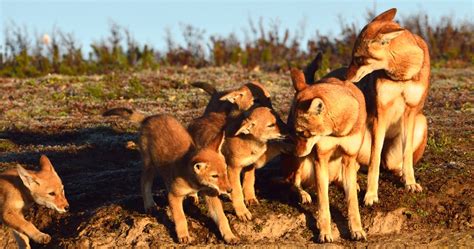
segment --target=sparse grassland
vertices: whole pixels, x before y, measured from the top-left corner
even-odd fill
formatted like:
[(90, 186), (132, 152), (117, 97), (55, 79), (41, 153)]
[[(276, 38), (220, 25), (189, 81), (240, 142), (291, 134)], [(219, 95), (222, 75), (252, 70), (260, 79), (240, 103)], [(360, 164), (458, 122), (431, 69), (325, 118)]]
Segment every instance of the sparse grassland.
[[(133, 73), (69, 77), (58, 75), (52, 75), (39, 78), (14, 79), (0, 78), (0, 171), (18, 164), (34, 167), (41, 153), (47, 153), (63, 180), (71, 206), (71, 212), (61, 215), (42, 207), (29, 211), (29, 218), (41, 229), (52, 235), (53, 241), (44, 247), (153, 246), (176, 245), (173, 223), (169, 220), (166, 210), (167, 204), (165, 190), (158, 179), (154, 188), (159, 210), (151, 215), (144, 214), (139, 189), (139, 179), (141, 164), (139, 153), (129, 143), (137, 138), (135, 125), (122, 120), (102, 117), (101, 113), (110, 107), (127, 106), (151, 114), (169, 112), (185, 123), (200, 115), (209, 98), (207, 94), (190, 86), (192, 81), (207, 81), (222, 89), (234, 87), (250, 80), (258, 80), (270, 89), (275, 108), (283, 117), (287, 116), (293, 92), (288, 73), (267, 73), (230, 66), (199, 69), (176, 67), (162, 67), (158, 70)], [(428, 100), (424, 111), (429, 121), (429, 134), (428, 147), (422, 160), (415, 167), (417, 180), (424, 186), (424, 193), (407, 194), (398, 180), (386, 172), (381, 173), (379, 198), (381, 203), (369, 208), (360, 206), (363, 223), (369, 234), (368, 242), (351, 242), (348, 238), (346, 205), (342, 191), (334, 187), (330, 189), (331, 209), (337, 245), (346, 246), (430, 246), (463, 245), (473, 248), (474, 206), (473, 150), (474, 146), (474, 68), (458, 69), (433, 69), (432, 82)], [(240, 222), (236, 219), (229, 201), (225, 200), (225, 210), (233, 229), (242, 238), (242, 245), (311, 246), (318, 233), (315, 222), (316, 204), (300, 205), (288, 187), (273, 179), (279, 175), (279, 165), (276, 161), (257, 172), (257, 193), (262, 205), (249, 207), (256, 217), (253, 223)], [(189, 201), (185, 206), (191, 234), (198, 245), (219, 244), (223, 243), (212, 220), (206, 217), (205, 205), (203, 201), (196, 207)], [(0, 231), (0, 246), (12, 246), (14, 242), (9, 232), (3, 227)], [(358, 180), (362, 190), (358, 197), (362, 200), (366, 184), (366, 174), (362, 168)]]

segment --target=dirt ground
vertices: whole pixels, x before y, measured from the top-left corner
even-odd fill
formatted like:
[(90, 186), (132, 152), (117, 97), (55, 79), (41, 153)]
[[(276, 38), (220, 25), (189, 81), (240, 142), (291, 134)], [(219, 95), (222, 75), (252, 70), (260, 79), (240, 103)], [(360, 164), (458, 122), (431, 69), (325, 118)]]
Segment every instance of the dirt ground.
[[(177, 245), (173, 224), (168, 216), (165, 192), (159, 179), (155, 180), (155, 200), (159, 206), (158, 212), (150, 215), (144, 214), (138, 185), (141, 166), (140, 155), (130, 142), (136, 139), (137, 125), (114, 118), (102, 118), (101, 113), (109, 107), (128, 106), (149, 114), (172, 113), (185, 123), (201, 114), (208, 98), (206, 93), (191, 87), (189, 83), (200, 80), (213, 83), (220, 89), (230, 88), (251, 80), (258, 80), (270, 89), (275, 108), (286, 118), (293, 93), (288, 73), (249, 72), (235, 67), (201, 69), (163, 68), (157, 71), (136, 74), (129, 73), (102, 76), (65, 77), (56, 75), (32, 79), (0, 79), (0, 171), (20, 164), (34, 169), (41, 154), (47, 154), (63, 180), (71, 208), (70, 213), (60, 214), (42, 207), (34, 207), (28, 214), (28, 219), (53, 238), (49, 245), (31, 244), (36, 248), (119, 246), (154, 247)], [(380, 202), (373, 207), (361, 207), (362, 222), (369, 236), (366, 242), (352, 242), (348, 233), (346, 204), (341, 190), (331, 187), (330, 196), (334, 235), (338, 239), (331, 245), (356, 247), (419, 246), (461, 246), (474, 247), (474, 150), (474, 68), (463, 69), (433, 69), (430, 93), (425, 109), (429, 122), (429, 135), (428, 146), (423, 158), (415, 167), (415, 174), (425, 191), (415, 194), (406, 193), (401, 183), (387, 172), (381, 173), (379, 194)], [(322, 246), (314, 242), (318, 232), (315, 224), (316, 204), (300, 205), (288, 186), (278, 181), (280, 164), (277, 160), (257, 172), (256, 190), (261, 205), (249, 207), (255, 218), (252, 222), (238, 222), (228, 199), (224, 201), (226, 214), (234, 231), (241, 239), (240, 245), (275, 247)], [(184, 203), (191, 235), (195, 238), (195, 245), (225, 245), (216, 226), (206, 215), (206, 208), (203, 200), (197, 207), (191, 201)], [(14, 247), (14, 241), (9, 229), (0, 226), (0, 247)], [(362, 168), (358, 179), (361, 189), (359, 200), (362, 204), (366, 183), (366, 173)]]

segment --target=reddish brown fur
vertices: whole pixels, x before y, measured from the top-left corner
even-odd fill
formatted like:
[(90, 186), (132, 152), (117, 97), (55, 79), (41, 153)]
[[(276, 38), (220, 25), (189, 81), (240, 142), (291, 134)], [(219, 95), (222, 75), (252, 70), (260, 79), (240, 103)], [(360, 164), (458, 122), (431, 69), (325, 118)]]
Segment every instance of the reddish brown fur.
[(223, 91), (221, 92), (215, 91), (211, 95), (211, 99), (205, 109), (203, 116), (210, 113), (215, 112), (224, 113), (231, 116), (235, 117), (239, 115), (243, 112), (255, 106), (263, 106), (271, 108), (270, 94), (265, 87), (261, 84), (257, 82), (249, 82), (236, 89)]
[(35, 203), (54, 209), (62, 213), (68, 210), (69, 204), (65, 196), (62, 182), (48, 158), (43, 155), (40, 159), (40, 171), (34, 171), (26, 170), (20, 166), (16, 169), (10, 169), (0, 174), (0, 221), (7, 226), (13, 229), (15, 237), (20, 248), (29, 248), (29, 238), (33, 239), (35, 242), (43, 244), (49, 243), (51, 237), (47, 234), (41, 232), (31, 223), (24, 218), (23, 212)]
[[(348, 202), (349, 226), (352, 238), (357, 239), (364, 239), (366, 236), (361, 224), (357, 196), (357, 171), (359, 167), (356, 160), (364, 139), (366, 119), (366, 110), (364, 97), (361, 91), (350, 82), (342, 82), (334, 77), (322, 80), (316, 84), (308, 86), (302, 72), (292, 69), (292, 78), (296, 93), (294, 103), (293, 119), (296, 143), (295, 154), (302, 158), (293, 161), (303, 165), (308, 162), (314, 166), (316, 188), (318, 192), (319, 205), (318, 226), (320, 230), (319, 241), (324, 242), (332, 242), (328, 192), (328, 186), (331, 181), (341, 182), (346, 193), (346, 198)], [(295, 175), (295, 179), (302, 175), (309, 178), (311, 174), (304, 173), (305, 167), (299, 166)], [(295, 187), (300, 188), (301, 179), (297, 179)]]
[[(369, 105), (369, 124), (371, 124), (371, 135), (373, 139), (369, 166), (368, 187), (365, 199), (366, 206), (378, 201), (378, 178), (380, 164), (384, 162), (384, 144), (389, 140), (395, 141), (394, 146), (402, 150), (403, 156), (401, 164), (394, 159), (394, 163), (385, 163), (388, 168), (403, 176), (406, 187), (409, 191), (422, 191), (421, 187), (415, 180), (413, 165), (421, 157), (426, 141), (426, 123), (422, 111), (428, 92), (429, 85), (430, 65), (429, 52), (426, 44), (421, 38), (402, 28), (392, 20), (397, 9), (391, 9), (381, 14), (365, 27), (357, 39), (353, 52), (353, 58), (346, 75), (348, 79), (356, 82), (360, 81), (367, 99), (374, 102)], [(421, 136), (422, 144), (417, 144), (418, 138), (420, 132), (424, 132)], [(362, 78), (372, 72), (368, 80)]]
[(238, 240), (230, 229), (228, 221), (223, 211), (222, 205), (217, 195), (221, 193), (232, 192), (227, 176), (227, 168), (224, 157), (221, 152), (221, 148), (224, 138), (223, 136), (217, 137), (207, 145), (200, 148), (195, 148), (191, 137), (184, 127), (174, 117), (167, 115), (157, 115), (146, 118), (141, 124), (139, 144), (144, 164), (141, 183), (142, 192), (144, 199), (145, 209), (149, 210), (155, 206), (151, 192), (151, 186), (155, 176), (158, 172), (164, 181), (168, 191), (168, 198), (172, 213), (177, 235), (180, 242), (187, 243), (191, 241), (188, 230), (182, 202), (186, 196), (195, 195), (199, 190), (204, 193), (211, 217), (216, 222), (225, 241), (229, 243), (234, 243)]

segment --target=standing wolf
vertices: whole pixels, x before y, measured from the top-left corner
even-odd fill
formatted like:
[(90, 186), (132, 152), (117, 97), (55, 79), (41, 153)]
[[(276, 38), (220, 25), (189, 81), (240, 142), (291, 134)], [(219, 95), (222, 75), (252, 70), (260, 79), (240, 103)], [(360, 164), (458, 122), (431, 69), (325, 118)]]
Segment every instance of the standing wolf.
[[(413, 165), (423, 154), (427, 139), (427, 123), (422, 111), (428, 92), (430, 72), (430, 61), (428, 47), (421, 37), (413, 34), (393, 21), (396, 12), (394, 8), (379, 15), (363, 28), (356, 41), (353, 51), (352, 60), (347, 72), (347, 80), (354, 82), (366, 82), (361, 87), (367, 100), (368, 112), (368, 120), (372, 137), (367, 190), (364, 201), (366, 205), (371, 205), (378, 200), (378, 188), (379, 168), (383, 151), (389, 151), (384, 163), (387, 168), (401, 176), (408, 191), (419, 192), (423, 189), (415, 180)], [(423, 137), (422, 145), (417, 148), (414, 144), (415, 137)], [(361, 79), (370, 74), (374, 80), (366, 81)], [(390, 147), (385, 146), (387, 140), (392, 140)]]
[(160, 175), (168, 191), (168, 199), (172, 217), (175, 224), (175, 230), (180, 243), (189, 243), (193, 240), (189, 233), (186, 217), (183, 208), (183, 200), (188, 196), (196, 196), (198, 192), (203, 193), (207, 203), (209, 215), (216, 224), (224, 240), (228, 243), (235, 243), (239, 240), (232, 232), (219, 197), (220, 194), (231, 193), (232, 189), (227, 176), (227, 167), (222, 148), (225, 138), (223, 133), (215, 137), (208, 145), (201, 147), (196, 147), (190, 135), (178, 120), (170, 115), (164, 114), (145, 117), (142, 113), (125, 108), (114, 108), (105, 112), (103, 116), (119, 116), (140, 124), (139, 146), (143, 162), (143, 169), (141, 177), (141, 189), (145, 211), (150, 212), (157, 207), (153, 199), (152, 190), (153, 182), (156, 176)]
[(357, 158), (363, 143), (366, 127), (366, 108), (363, 94), (353, 83), (333, 78), (324, 79), (313, 85), (306, 84), (304, 76), (301, 71), (293, 69), (291, 73), (293, 84), (296, 91), (294, 102), (293, 117), (293, 129), (295, 133), (295, 155), (305, 160), (309, 159), (313, 163), (314, 173), (314, 180), (318, 196), (318, 213), (317, 224), (320, 231), (319, 238), (320, 242), (332, 242), (331, 221), (328, 188), (330, 182), (337, 182), (344, 187), (348, 207), (349, 228), (353, 239), (360, 240), (365, 239), (366, 235), (361, 222), (358, 204), (357, 191), (357, 172), (359, 168)]

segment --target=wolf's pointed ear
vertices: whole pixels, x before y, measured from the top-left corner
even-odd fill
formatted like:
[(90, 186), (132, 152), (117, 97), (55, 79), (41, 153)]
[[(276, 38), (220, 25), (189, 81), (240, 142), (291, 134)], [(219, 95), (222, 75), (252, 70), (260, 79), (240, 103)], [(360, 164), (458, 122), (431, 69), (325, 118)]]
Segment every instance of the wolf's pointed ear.
[(392, 21), (394, 18), (397, 12), (397, 10), (396, 8), (392, 8), (380, 14), (371, 21)]
[(54, 172), (54, 169), (49, 159), (46, 155), (41, 155), (39, 162), (40, 167), (41, 171), (48, 172)]
[(298, 92), (302, 91), (303, 90), (308, 86), (306, 82), (304, 74), (302, 71), (295, 68), (292, 68), (291, 71), (291, 78), (293, 83), (294, 89)]
[(243, 121), (242, 125), (241, 126), (235, 134), (235, 136), (237, 136), (241, 134), (250, 134), (252, 129), (255, 125), (255, 123), (250, 121)]
[(222, 148), (225, 141), (225, 132), (221, 132), (223, 133), (219, 134), (212, 143), (212, 149), (221, 154), (222, 154)]
[(231, 103), (235, 103), (238, 99), (242, 98), (244, 94), (244, 92), (240, 91), (233, 91), (225, 95), (220, 98), (221, 101), (227, 101)]
[(397, 28), (393, 29), (394, 28), (386, 30), (381, 31), (379, 35), (378, 34), (378, 38), (382, 44), (387, 44), (392, 40), (402, 34), (405, 30), (406, 29), (401, 28)]
[(324, 110), (324, 102), (319, 98), (314, 98), (311, 103), (309, 109), (308, 107), (308, 112), (318, 115)]
[(206, 164), (208, 163), (201, 162), (197, 162), (199, 163), (195, 163), (193, 167), (194, 171), (196, 174), (200, 174), (202, 171), (206, 169), (208, 165)]
[(39, 186), (39, 182), (37, 181), (36, 176), (35, 176), (31, 174), (25, 169), (22, 166), (18, 165), (17, 166), (17, 171), (24, 185), (29, 189), (30, 189), (35, 186)]

